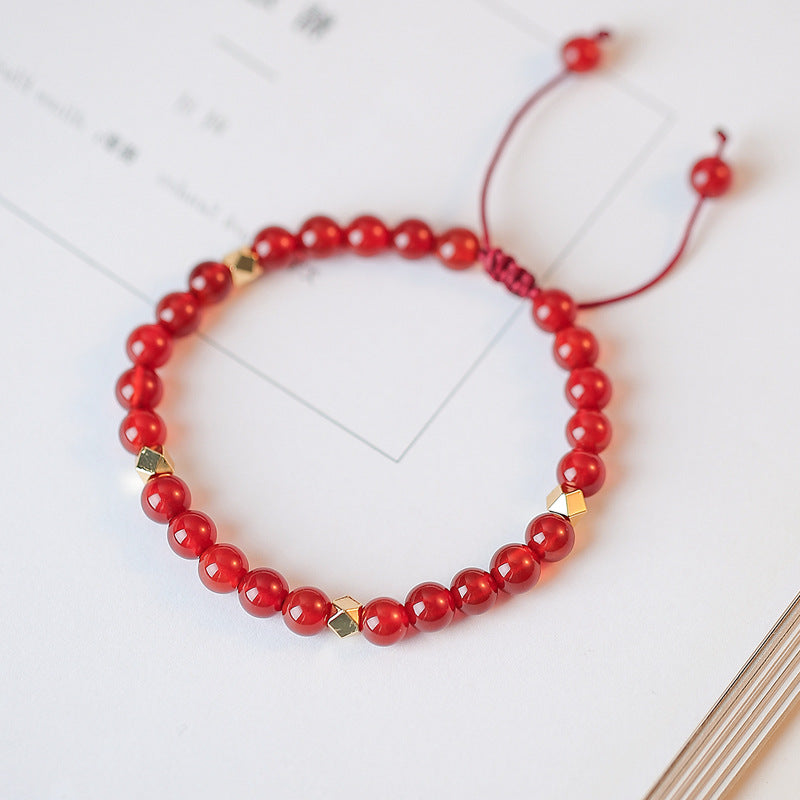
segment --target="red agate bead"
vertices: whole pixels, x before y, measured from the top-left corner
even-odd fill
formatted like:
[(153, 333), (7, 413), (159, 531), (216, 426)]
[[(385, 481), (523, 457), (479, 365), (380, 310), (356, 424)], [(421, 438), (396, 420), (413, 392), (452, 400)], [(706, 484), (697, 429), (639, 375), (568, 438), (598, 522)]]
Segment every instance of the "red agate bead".
[(365, 638), (373, 644), (381, 646), (386, 646), (397, 643), (405, 636), (409, 626), (409, 618), (405, 607), (400, 603), (388, 597), (380, 597), (369, 602), (361, 609), (361, 631)]
[(116, 388), (116, 396), (120, 404), (126, 409), (137, 408), (151, 409), (158, 405), (162, 397), (163, 391), (162, 383), (156, 372), (146, 367), (136, 365), (124, 372), (117, 381)]
[(298, 237), (305, 251), (313, 256), (324, 257), (332, 255), (343, 244), (343, 231), (335, 221), (325, 216), (316, 216), (307, 220), (301, 228)]
[(121, 423), (119, 430), (120, 440), (126, 450), (136, 455), (144, 447), (155, 448), (163, 444), (166, 438), (166, 425), (160, 416), (152, 410), (139, 408), (135, 408), (130, 410)]
[(572, 371), (567, 381), (566, 388), (566, 396), (572, 406), (578, 409), (603, 409), (611, 399), (612, 389), (610, 381), (605, 373), (595, 367), (584, 367)]
[(170, 357), (172, 350), (172, 337), (165, 328), (157, 324), (146, 324), (134, 329), (128, 337), (126, 345), (127, 354), (133, 363), (152, 368), (156, 368), (164, 365)]
[(246, 574), (248, 570), (248, 562), (243, 552), (238, 548), (230, 544), (214, 544), (203, 552), (199, 559), (198, 572), (202, 583), (210, 590), (217, 593), (228, 593), (237, 589), (240, 581)]
[(416, 219), (410, 219), (404, 221), (394, 229), (392, 240), (394, 248), (402, 257), (409, 259), (418, 259), (432, 252), (435, 246), (435, 237), (430, 227), (423, 221)]
[(732, 172), (728, 164), (716, 155), (702, 159), (695, 163), (691, 172), (690, 179), (692, 186), (699, 195), (704, 198), (715, 198), (727, 192), (732, 182)]
[(571, 446), (575, 449), (596, 453), (602, 452), (611, 441), (612, 431), (611, 425), (606, 416), (599, 411), (590, 409), (579, 409), (569, 420), (566, 427), (566, 435)]
[(556, 333), (553, 346), (554, 357), (559, 366), (569, 370), (593, 365), (599, 355), (599, 347), (596, 337), (588, 330), (581, 327), (570, 326), (562, 329)]
[(573, 450), (566, 454), (559, 463), (557, 470), (557, 476), (560, 484), (570, 489), (580, 489), (586, 497), (596, 494), (603, 485), (605, 478), (605, 467), (600, 457), (596, 454), (577, 450)]
[(498, 588), (496, 581), (488, 572), (475, 568), (467, 568), (458, 573), (453, 579), (451, 586), (451, 591), (457, 608), (467, 615), (478, 615), (490, 610), (497, 598)]
[(194, 267), (189, 276), (189, 286), (192, 293), (203, 306), (215, 304), (225, 299), (231, 291), (233, 287), (231, 271), (225, 264), (217, 262), (203, 262)]
[(167, 524), (173, 518), (187, 509), (192, 501), (190, 491), (186, 483), (175, 475), (168, 474), (166, 475), (156, 475), (150, 478), (144, 486), (141, 496), (141, 506), (146, 516), (157, 523)]
[(177, 514), (170, 519), (167, 531), (167, 540), (170, 547), (177, 555), (188, 559), (200, 557), (204, 552), (216, 542), (217, 532), (215, 524), (211, 518), (204, 513), (188, 509)]
[(571, 297), (561, 290), (553, 289), (539, 291), (533, 298), (533, 307), (532, 311), (534, 320), (539, 327), (548, 332), (556, 332), (571, 325), (575, 318), (577, 309), (575, 304)]
[(249, 614), (258, 617), (268, 617), (280, 612), (288, 593), (288, 585), (284, 578), (275, 570), (264, 568), (249, 571), (239, 584), (238, 591), (239, 599), (242, 606)]
[(491, 574), (499, 589), (510, 594), (517, 594), (527, 591), (535, 585), (540, 577), (541, 569), (539, 562), (530, 548), (523, 544), (507, 544), (496, 551), (491, 562)]
[(363, 256), (373, 256), (388, 248), (391, 241), (391, 233), (385, 224), (375, 216), (364, 215), (355, 219), (347, 228), (345, 232), (345, 241), (356, 254)]
[(602, 56), (602, 52), (597, 38), (577, 37), (566, 42), (562, 48), (562, 60), (568, 70), (574, 72), (585, 72), (593, 70), (599, 65)]
[(256, 254), (261, 265), (265, 269), (276, 269), (289, 265), (298, 248), (298, 240), (292, 233), (282, 227), (270, 226), (259, 232), (254, 240), (252, 249)]
[(445, 266), (455, 270), (461, 270), (471, 267), (477, 260), (479, 249), (478, 239), (473, 232), (465, 228), (452, 228), (439, 237), (436, 246), (436, 255)]
[(282, 615), (285, 623), (290, 630), (299, 635), (308, 636), (318, 633), (325, 629), (331, 610), (331, 603), (328, 597), (321, 591), (312, 587), (301, 587), (288, 593), (282, 607)]
[(529, 523), (525, 535), (527, 545), (539, 561), (554, 562), (561, 560), (569, 554), (574, 546), (575, 538), (573, 526), (568, 520), (557, 514), (546, 513), (538, 516)]
[(431, 632), (439, 630), (445, 627), (452, 621), (455, 611), (455, 600), (449, 589), (437, 583), (430, 582), (420, 584), (412, 589), (408, 594), (405, 602), (405, 606), (410, 624), (420, 631)]
[(200, 323), (200, 300), (191, 292), (175, 292), (167, 295), (160, 300), (156, 308), (156, 316), (159, 323), (170, 333), (176, 337), (185, 336), (195, 331)]

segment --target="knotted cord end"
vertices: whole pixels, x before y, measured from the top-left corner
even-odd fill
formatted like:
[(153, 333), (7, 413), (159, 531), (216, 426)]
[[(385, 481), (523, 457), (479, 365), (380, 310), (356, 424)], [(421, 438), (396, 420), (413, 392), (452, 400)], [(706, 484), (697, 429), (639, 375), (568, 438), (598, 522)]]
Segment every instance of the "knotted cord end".
[(508, 290), (519, 297), (531, 298), (539, 292), (534, 275), (518, 264), (514, 259), (499, 248), (482, 249), (479, 254), (479, 258), (487, 273), (495, 280), (505, 285)]

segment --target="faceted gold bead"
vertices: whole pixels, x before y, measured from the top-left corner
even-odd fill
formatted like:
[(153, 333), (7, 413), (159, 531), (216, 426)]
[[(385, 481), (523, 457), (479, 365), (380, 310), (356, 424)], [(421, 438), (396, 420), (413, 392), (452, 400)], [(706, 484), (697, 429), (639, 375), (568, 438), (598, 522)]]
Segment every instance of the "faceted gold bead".
[(567, 518), (571, 521), (575, 518), (585, 513), (587, 509), (584, 496), (582, 491), (578, 489), (565, 491), (560, 487), (556, 487), (547, 497), (547, 509), (552, 513), (558, 514)]
[(263, 273), (263, 269), (260, 264), (256, 254), (248, 248), (242, 248), (227, 255), (223, 260), (226, 265), (230, 269), (234, 285), (238, 287), (243, 286), (253, 281)]
[(138, 454), (136, 464), (136, 469), (145, 484), (153, 475), (172, 474), (174, 470), (173, 464), (168, 454), (161, 448), (155, 448), (143, 447)]
[(328, 627), (341, 638), (346, 638), (359, 632), (359, 620), (361, 604), (353, 598), (349, 596), (344, 596), (336, 599), (331, 602), (336, 610), (331, 616), (328, 621)]

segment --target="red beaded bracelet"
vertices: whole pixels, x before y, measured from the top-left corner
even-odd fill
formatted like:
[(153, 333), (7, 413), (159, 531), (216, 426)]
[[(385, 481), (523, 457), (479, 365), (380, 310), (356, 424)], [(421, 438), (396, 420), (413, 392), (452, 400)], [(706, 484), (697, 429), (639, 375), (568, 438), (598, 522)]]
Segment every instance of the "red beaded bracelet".
[[(538, 288), (534, 276), (491, 242), (486, 215), (487, 194), (494, 170), (513, 130), (538, 99), (572, 73), (590, 71), (599, 63), (601, 35), (570, 40), (562, 50), (563, 70), (523, 103), (502, 137), (486, 173), (481, 194), (481, 238), (467, 228), (455, 227), (438, 236), (420, 219), (408, 219), (391, 229), (376, 216), (360, 216), (344, 229), (325, 215), (310, 218), (295, 235), (282, 227), (268, 227), (257, 234), (251, 247), (234, 252), (221, 262), (202, 262), (190, 272), (188, 290), (167, 294), (156, 306), (156, 322), (136, 328), (127, 339), (127, 353), (134, 365), (117, 380), (115, 395), (128, 412), (120, 427), (120, 438), (126, 449), (137, 456), (136, 466), (145, 483), (141, 498), (142, 509), (151, 520), (167, 525), (167, 541), (175, 553), (187, 559), (199, 559), (199, 577), (205, 586), (218, 594), (237, 591), (242, 607), (257, 618), (280, 614), (292, 632), (310, 636), (328, 627), (343, 639), (360, 631), (373, 644), (390, 645), (402, 639), (410, 627), (427, 632), (447, 627), (458, 611), (468, 615), (483, 614), (493, 606), (499, 591), (518, 595), (537, 584), (543, 563), (560, 561), (571, 552), (575, 539), (572, 521), (586, 511), (585, 498), (596, 494), (604, 483), (605, 469), (599, 454), (609, 445), (612, 427), (602, 411), (611, 398), (611, 384), (606, 374), (595, 366), (599, 350), (597, 340), (588, 329), (574, 325), (578, 309), (604, 305), (639, 294), (661, 280), (681, 258), (704, 200), (724, 194), (731, 182), (731, 169), (719, 158), (725, 138), (721, 133), (718, 153), (696, 163), (690, 177), (698, 198), (676, 253), (661, 272), (637, 290), (605, 299), (577, 305), (563, 290)], [(217, 543), (217, 527), (208, 515), (192, 508), (189, 488), (174, 472), (165, 449), (166, 426), (154, 409), (162, 398), (162, 382), (155, 370), (167, 364), (175, 340), (198, 329), (203, 309), (224, 300), (235, 287), (244, 286), (262, 274), (290, 266), (307, 257), (322, 258), (345, 250), (365, 257), (393, 251), (410, 260), (434, 254), (445, 267), (462, 271), (479, 262), (489, 275), (520, 297), (532, 300), (532, 318), (541, 329), (554, 335), (553, 354), (557, 363), (568, 372), (565, 395), (575, 411), (565, 427), (570, 449), (557, 466), (558, 485), (547, 498), (547, 512), (536, 516), (526, 527), (523, 543), (506, 544), (495, 552), (488, 569), (464, 568), (446, 586), (428, 581), (412, 588), (403, 603), (382, 596), (362, 606), (349, 595), (331, 601), (322, 590), (307, 586), (290, 590), (281, 574), (270, 568), (250, 569), (245, 553), (230, 543)]]

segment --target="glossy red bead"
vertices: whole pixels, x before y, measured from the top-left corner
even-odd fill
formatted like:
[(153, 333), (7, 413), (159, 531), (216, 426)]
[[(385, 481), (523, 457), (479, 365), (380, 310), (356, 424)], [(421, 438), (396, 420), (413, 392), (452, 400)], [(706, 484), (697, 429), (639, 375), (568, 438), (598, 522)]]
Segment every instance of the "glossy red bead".
[(496, 581), (488, 572), (475, 568), (467, 568), (458, 573), (453, 579), (451, 586), (451, 591), (457, 608), (467, 615), (477, 615), (489, 611), (493, 606), (497, 598), (498, 588)]
[(126, 346), (127, 354), (134, 364), (155, 368), (164, 365), (170, 357), (172, 350), (172, 336), (159, 324), (147, 324), (134, 329), (128, 337)]
[(301, 228), (298, 237), (305, 251), (309, 254), (316, 257), (324, 257), (329, 256), (336, 252), (343, 243), (344, 237), (343, 231), (335, 221), (325, 216), (315, 216), (306, 221)]
[(130, 410), (123, 420), (119, 429), (119, 438), (125, 449), (134, 454), (138, 454), (143, 447), (155, 448), (163, 444), (166, 438), (166, 426), (161, 417), (154, 411), (147, 409), (136, 408)]
[(431, 632), (439, 630), (445, 627), (452, 621), (455, 611), (455, 600), (449, 589), (437, 583), (429, 582), (420, 584), (412, 589), (408, 594), (405, 602), (405, 606), (410, 624), (420, 631)]
[(387, 227), (381, 220), (373, 216), (365, 215), (357, 218), (348, 226), (345, 232), (345, 239), (350, 248), (357, 254), (363, 256), (373, 256), (387, 249), (391, 242), (391, 233)]
[(611, 399), (612, 389), (610, 381), (607, 375), (595, 367), (584, 367), (572, 371), (568, 378), (566, 386), (566, 396), (571, 405), (577, 409), (603, 409)]
[(328, 597), (321, 591), (312, 587), (301, 587), (288, 593), (282, 607), (282, 615), (285, 623), (290, 630), (299, 635), (308, 636), (318, 633), (325, 629), (331, 612), (331, 603)]
[(239, 599), (243, 608), (250, 614), (256, 617), (268, 617), (281, 612), (285, 600), (288, 594), (288, 585), (284, 578), (275, 570), (264, 568), (249, 571), (238, 586)]
[(562, 48), (562, 60), (567, 69), (573, 72), (585, 72), (593, 70), (599, 65), (602, 55), (601, 49), (597, 39), (584, 37), (576, 37), (566, 42)]
[(361, 611), (361, 633), (372, 645), (387, 646), (399, 642), (405, 635), (409, 627), (409, 618), (404, 605), (388, 597), (381, 597), (373, 600), (364, 605)]
[(159, 323), (171, 334), (176, 337), (185, 336), (193, 332), (198, 328), (201, 319), (200, 302), (192, 292), (174, 292), (163, 297), (159, 302), (156, 308), (156, 316)]
[(214, 544), (203, 552), (199, 559), (198, 572), (202, 583), (210, 590), (217, 593), (228, 593), (237, 589), (240, 581), (247, 573), (249, 568), (247, 559), (241, 549), (229, 544)]
[(144, 486), (141, 495), (141, 505), (145, 515), (155, 522), (166, 524), (177, 515), (187, 510), (191, 502), (191, 493), (185, 482), (176, 476), (171, 475), (159, 475), (151, 477)]
[(562, 329), (556, 333), (553, 346), (553, 352), (556, 362), (565, 369), (570, 370), (593, 365), (599, 355), (599, 347), (596, 337), (588, 330), (581, 327), (570, 326)]
[(569, 420), (566, 427), (566, 434), (569, 444), (575, 449), (596, 453), (602, 452), (611, 441), (612, 431), (611, 425), (606, 416), (599, 411), (590, 409), (580, 409)]
[(534, 320), (539, 327), (546, 331), (554, 333), (571, 325), (575, 318), (577, 309), (574, 302), (570, 296), (561, 290), (552, 289), (539, 291), (533, 298), (533, 306), (532, 311)]
[(691, 184), (697, 193), (704, 198), (712, 198), (720, 196), (729, 190), (732, 180), (732, 171), (728, 164), (716, 156), (702, 158), (693, 166), (690, 177)]
[(126, 409), (137, 408), (151, 409), (158, 405), (162, 398), (163, 388), (161, 380), (154, 371), (146, 367), (136, 365), (123, 373), (119, 378), (116, 385), (116, 396), (120, 404)]
[(259, 263), (266, 269), (279, 269), (290, 264), (297, 252), (299, 245), (297, 237), (284, 228), (276, 226), (270, 226), (259, 232), (254, 240), (252, 248), (258, 257)]
[(558, 464), (557, 473), (558, 480), (561, 485), (571, 489), (580, 489), (586, 497), (596, 494), (603, 485), (605, 478), (605, 466), (598, 455), (583, 451), (573, 450), (566, 454)]
[(525, 537), (528, 546), (539, 561), (554, 562), (564, 559), (572, 550), (575, 542), (574, 529), (570, 522), (561, 515), (546, 513), (535, 517), (526, 528)]
[(465, 228), (452, 228), (438, 238), (436, 246), (436, 255), (445, 266), (455, 270), (461, 270), (471, 267), (477, 261), (479, 250), (479, 242), (477, 236), (471, 231)]
[(518, 594), (529, 590), (538, 582), (541, 572), (541, 568), (539, 562), (530, 548), (523, 544), (508, 544), (498, 549), (491, 560), (490, 567), (490, 572), (500, 590), (510, 594)]
[(231, 271), (225, 264), (211, 261), (198, 264), (191, 272), (189, 278), (189, 286), (192, 293), (203, 306), (211, 305), (222, 301), (229, 295), (233, 287)]
[(419, 259), (433, 252), (436, 242), (432, 229), (424, 222), (417, 219), (410, 219), (402, 222), (394, 230), (392, 238), (393, 247), (403, 257), (409, 259)]
[(188, 509), (177, 514), (170, 519), (167, 531), (168, 544), (177, 555), (189, 559), (201, 557), (202, 553), (215, 543), (217, 538), (217, 529), (212, 519), (204, 513)]

